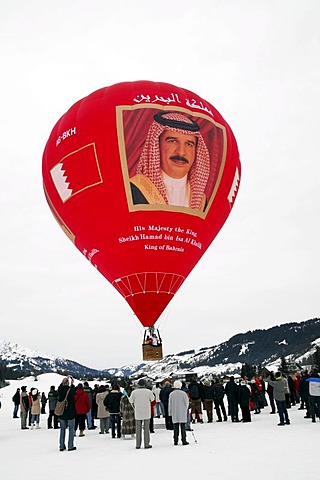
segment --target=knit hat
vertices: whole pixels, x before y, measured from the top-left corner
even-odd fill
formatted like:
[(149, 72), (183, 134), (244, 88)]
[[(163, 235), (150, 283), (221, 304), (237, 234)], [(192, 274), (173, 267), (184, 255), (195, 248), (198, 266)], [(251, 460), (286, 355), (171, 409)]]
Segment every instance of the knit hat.
[(176, 389), (181, 389), (182, 386), (182, 382), (178, 380), (176, 380), (173, 384), (173, 388)]

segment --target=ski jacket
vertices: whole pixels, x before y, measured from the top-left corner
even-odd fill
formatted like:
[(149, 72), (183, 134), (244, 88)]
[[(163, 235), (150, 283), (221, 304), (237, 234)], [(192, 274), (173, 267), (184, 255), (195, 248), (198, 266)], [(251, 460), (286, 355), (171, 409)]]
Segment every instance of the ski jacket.
[(110, 414), (120, 414), (120, 403), (122, 395), (121, 391), (115, 390), (111, 390), (109, 394), (105, 397), (104, 404)]
[(309, 394), (312, 396), (320, 397), (320, 378), (318, 377), (311, 377), (305, 380), (308, 382), (309, 382)]
[(87, 414), (90, 410), (90, 402), (87, 393), (83, 390), (85, 389), (77, 389), (74, 397), (76, 412), (78, 414)]

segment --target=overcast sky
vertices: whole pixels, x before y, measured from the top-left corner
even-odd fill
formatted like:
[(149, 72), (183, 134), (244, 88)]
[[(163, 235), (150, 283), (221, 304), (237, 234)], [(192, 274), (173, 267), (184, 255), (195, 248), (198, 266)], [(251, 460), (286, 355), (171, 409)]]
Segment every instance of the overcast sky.
[(230, 125), (237, 139), (242, 165), (242, 181), (235, 205), (224, 227), (163, 314), (160, 324), (165, 354), (217, 344), (237, 333), (320, 316), (319, 282), (320, 260), (319, 250), (320, 164), (319, 130), (320, 92), (320, 0), (185, 0), (85, 1), (1, 0), (0, 5), (0, 129), (1, 183), (0, 194), (1, 228), (1, 265), (0, 338), (37, 350), (69, 358), (91, 367), (103, 368), (141, 362), (142, 328), (123, 298), (87, 261), (60, 230), (47, 205), (43, 194), (41, 168), (42, 154), (51, 130), (59, 118), (78, 100), (98, 89), (121, 81), (148, 80), (170, 83), (191, 90), (210, 102)]

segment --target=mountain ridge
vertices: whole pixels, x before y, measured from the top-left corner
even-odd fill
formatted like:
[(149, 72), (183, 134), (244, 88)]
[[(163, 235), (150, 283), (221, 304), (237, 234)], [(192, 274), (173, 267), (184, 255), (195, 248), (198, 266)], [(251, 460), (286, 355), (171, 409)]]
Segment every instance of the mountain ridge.
[(153, 378), (164, 377), (179, 371), (191, 370), (200, 375), (232, 374), (239, 373), (243, 364), (270, 366), (277, 365), (282, 356), (302, 367), (306, 367), (316, 349), (316, 345), (320, 345), (320, 317), (300, 322), (292, 322), (264, 329), (249, 330), (245, 333), (236, 334), (226, 341), (210, 347), (203, 347), (197, 350), (190, 350), (168, 355), (161, 361), (108, 368), (102, 370), (87, 367), (75, 361), (38, 352), (18, 345), (5, 340), (0, 340), (0, 364), (7, 372), (16, 377), (50, 372), (71, 374), (76, 378), (90, 377), (95, 378), (133, 377), (146, 376)]

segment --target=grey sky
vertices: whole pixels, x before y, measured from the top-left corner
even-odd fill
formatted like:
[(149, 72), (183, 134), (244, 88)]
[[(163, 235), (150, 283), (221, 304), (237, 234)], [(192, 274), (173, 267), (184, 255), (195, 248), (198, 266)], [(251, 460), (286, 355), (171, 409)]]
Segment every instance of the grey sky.
[(73, 103), (99, 88), (119, 82), (144, 79), (171, 83), (195, 92), (215, 106), (230, 125), (237, 139), (242, 163), (242, 181), (235, 207), (222, 230), (166, 310), (160, 323), (165, 354), (220, 343), (236, 333), (319, 316), (319, 175), (320, 47), (320, 2), (316, 0), (271, 0), (264, 2), (258, 0), (166, 1), (60, 1), (51, 2), (11, 0), (0, 4), (0, 47), (1, 69), (0, 89), (1, 167), (1, 268), (0, 337), (42, 351), (70, 358), (92, 367), (109, 367), (140, 362), (142, 329), (124, 300), (72, 245), (60, 230), (49, 210), (42, 191), (41, 163), (43, 150), (51, 130), (58, 119)]

